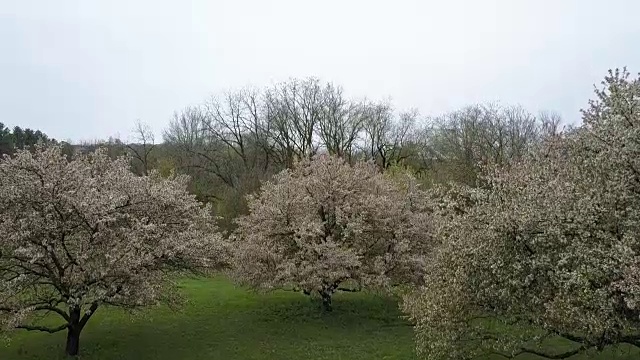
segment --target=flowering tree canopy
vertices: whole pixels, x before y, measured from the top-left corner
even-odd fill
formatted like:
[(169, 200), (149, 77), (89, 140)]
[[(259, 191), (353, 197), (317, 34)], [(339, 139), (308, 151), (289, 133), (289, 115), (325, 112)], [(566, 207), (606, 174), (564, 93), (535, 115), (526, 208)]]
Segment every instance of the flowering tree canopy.
[[(441, 244), (427, 264), (425, 284), (405, 299), (404, 308), (416, 323), (419, 350), (430, 359), (464, 359), (492, 352), (511, 358), (523, 353), (533, 353), (546, 358), (566, 358), (585, 351), (598, 351), (610, 345), (625, 343), (640, 346), (640, 79), (629, 79), (629, 73), (625, 71), (610, 71), (584, 115), (584, 126), (553, 140), (510, 168), (490, 172), (487, 189), (462, 191), (468, 205), (457, 212), (444, 211), (435, 218), (434, 235)], [(574, 347), (562, 353), (547, 353), (535, 344), (550, 336), (563, 337), (576, 343)], [(444, 208), (458, 208), (459, 197), (443, 200)]]
[[(0, 323), (6, 327), (53, 332), (68, 330), (67, 354), (77, 355), (80, 332), (96, 310), (103, 305), (134, 307), (155, 303), (173, 294), (166, 289), (171, 285), (168, 269), (177, 268), (193, 268), (213, 266), (219, 261), (222, 241), (215, 228), (209, 211), (187, 192), (187, 178), (182, 176), (163, 178), (156, 173), (141, 177), (136, 176), (130, 171), (127, 159), (111, 160), (103, 149), (68, 160), (57, 146), (39, 146), (32, 152), (24, 150), (16, 153), (14, 157), (5, 157), (0, 163)], [(37, 312), (57, 314), (63, 322), (57, 327), (43, 326), (36, 321)]]
[(265, 183), (258, 194), (249, 198), (249, 214), (239, 219), (236, 240), (235, 274), (244, 282), (258, 288), (268, 289), (292, 286), (308, 294), (315, 293), (320, 295), (327, 310), (331, 310), (331, 296), (346, 280), (357, 282), (360, 286), (381, 288), (419, 278), (428, 242), (425, 237), (428, 220), (423, 210), (424, 204), (414, 182), (408, 179), (401, 185), (380, 173), (373, 163), (357, 163), (351, 166), (338, 157), (321, 156), (297, 163), (293, 169), (281, 172), (270, 182)]

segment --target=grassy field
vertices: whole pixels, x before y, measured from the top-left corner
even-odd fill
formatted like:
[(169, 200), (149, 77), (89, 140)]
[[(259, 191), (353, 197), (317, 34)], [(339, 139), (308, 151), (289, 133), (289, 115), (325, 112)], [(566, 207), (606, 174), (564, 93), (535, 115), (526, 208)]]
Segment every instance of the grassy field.
[[(183, 280), (182, 286), (190, 302), (178, 313), (165, 308), (150, 309), (133, 317), (127, 313), (116, 309), (99, 309), (82, 333), (79, 360), (139, 360), (219, 359), (223, 360), (248, 359), (414, 359), (411, 327), (399, 318), (397, 307), (392, 301), (359, 293), (337, 294), (334, 301), (334, 312), (322, 313), (318, 303), (299, 293), (280, 291), (264, 295), (237, 288), (224, 278)], [(28, 332), (16, 332), (8, 346), (0, 348), (0, 359), (63, 359), (65, 336), (63, 332), (55, 334)]]
[[(280, 291), (267, 294), (258, 294), (236, 287), (223, 278), (210, 279), (188, 279), (181, 283), (189, 302), (179, 313), (165, 308), (149, 309), (135, 316), (117, 309), (100, 309), (88, 324), (81, 337), (80, 360), (144, 360), (217, 359), (228, 360), (261, 359), (336, 359), (340, 360), (373, 359), (415, 359), (412, 329), (401, 317), (395, 303), (391, 300), (360, 293), (337, 294), (334, 301), (334, 312), (322, 313), (318, 303), (299, 293)], [(21, 359), (34, 360), (65, 359), (63, 353), (65, 336), (62, 332), (54, 335), (30, 332), (16, 332), (8, 345), (0, 347), (0, 359)], [(593, 359), (639, 359), (640, 355), (635, 349), (622, 348), (599, 355)], [(539, 359), (532, 356), (521, 356), (520, 360)], [(582, 355), (574, 360), (590, 358)]]

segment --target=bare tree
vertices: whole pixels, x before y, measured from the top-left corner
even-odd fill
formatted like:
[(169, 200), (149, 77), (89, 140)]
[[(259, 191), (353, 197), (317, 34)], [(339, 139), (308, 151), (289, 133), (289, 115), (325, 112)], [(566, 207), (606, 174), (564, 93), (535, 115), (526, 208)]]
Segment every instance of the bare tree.
[(414, 151), (413, 147), (416, 143), (417, 137), (417, 125), (420, 115), (417, 109), (410, 109), (410, 110), (402, 112), (398, 115), (398, 119), (392, 124), (390, 132), (388, 136), (388, 159), (394, 163), (399, 163), (412, 156)]
[(265, 91), (265, 105), (270, 137), (273, 145), (274, 153), (278, 158), (279, 162), (290, 168), (296, 160), (311, 158), (317, 152), (319, 145), (315, 137), (316, 128), (322, 113), (322, 91), (318, 79), (311, 78), (304, 80), (292, 80), (276, 85)]
[(382, 170), (387, 169), (390, 165), (399, 163), (406, 159), (410, 156), (415, 138), (415, 132), (419, 114), (417, 110), (413, 109), (401, 113), (395, 118), (392, 106), (387, 102), (365, 104), (363, 112), (364, 119), (363, 124), (364, 141), (363, 146), (366, 158), (375, 161)]
[(248, 87), (240, 90), (240, 100), (244, 108), (244, 126), (245, 130), (250, 136), (251, 143), (254, 152), (254, 156), (262, 161), (263, 172), (267, 172), (272, 165), (273, 144), (269, 140), (270, 127), (265, 115), (264, 95), (258, 90), (254, 88)]
[(322, 99), (323, 103), (322, 112), (318, 122), (318, 134), (324, 146), (329, 154), (336, 155), (350, 161), (352, 156), (354, 146), (364, 126), (364, 104), (352, 102), (344, 97), (342, 88), (329, 83), (324, 88), (322, 94)]
[(229, 161), (231, 154), (228, 146), (222, 140), (211, 133), (212, 127), (211, 111), (202, 106), (193, 106), (185, 108), (182, 112), (174, 113), (174, 118), (164, 135), (166, 142), (179, 150), (178, 155), (183, 168), (211, 175), (231, 187), (235, 187), (237, 183), (236, 172), (231, 170), (236, 165)]
[(203, 123), (203, 130), (208, 136), (224, 144), (228, 150), (228, 156), (240, 158), (244, 171), (249, 172), (260, 166), (266, 171), (269, 167), (273, 150), (268, 140), (268, 124), (264, 121), (263, 108), (260, 95), (256, 90), (249, 88), (225, 93), (222, 97), (213, 97), (205, 103), (206, 119)]
[(562, 122), (562, 118), (560, 114), (556, 112), (552, 111), (540, 111), (538, 118), (541, 123), (541, 137), (554, 137), (559, 135), (562, 131), (560, 125)]
[(384, 169), (387, 163), (387, 135), (390, 131), (392, 124), (393, 110), (391, 106), (388, 102), (381, 102), (377, 103), (369, 103), (365, 105), (364, 112), (365, 119), (363, 128), (364, 132), (364, 146), (365, 158), (374, 160), (378, 163), (380, 167)]
[(188, 108), (176, 115), (165, 135), (168, 145), (176, 148), (175, 154), (184, 171), (192, 175), (191, 189), (202, 199), (215, 201), (217, 213), (221, 216), (220, 225), (226, 228), (233, 227), (232, 219), (246, 211), (246, 202), (244, 195), (253, 191), (259, 187), (260, 182), (272, 174), (279, 167), (274, 162), (273, 150), (268, 135), (268, 126), (264, 120), (261, 93), (249, 88), (228, 92), (219, 97), (212, 97), (201, 106)]
[(163, 137), (166, 142), (172, 144), (179, 144), (186, 147), (197, 147), (202, 141), (202, 137), (201, 124), (204, 120), (204, 114), (199, 107), (188, 107), (180, 112), (175, 112), (173, 116), (173, 120), (169, 123), (169, 127), (163, 132)]
[(522, 157), (527, 150), (537, 141), (540, 128), (536, 118), (530, 113), (520, 106), (509, 106), (503, 107), (493, 104), (478, 107), (482, 114), (479, 133), (485, 142), (485, 147), (481, 146), (477, 149), (482, 153), (477, 155), (485, 161), (490, 161), (497, 164), (504, 164), (513, 159)]
[(131, 156), (141, 164), (141, 174), (147, 177), (150, 167), (150, 155), (155, 147), (155, 137), (152, 129), (149, 125), (138, 120), (136, 120), (132, 135), (132, 139), (126, 147), (130, 152)]
[(436, 155), (441, 161), (447, 163), (455, 180), (474, 185), (481, 164), (492, 164), (505, 165), (509, 164), (515, 159), (519, 159), (536, 144), (540, 141), (544, 126), (540, 120), (520, 106), (506, 106), (493, 103), (469, 106), (434, 119), (430, 139), (431, 153)]

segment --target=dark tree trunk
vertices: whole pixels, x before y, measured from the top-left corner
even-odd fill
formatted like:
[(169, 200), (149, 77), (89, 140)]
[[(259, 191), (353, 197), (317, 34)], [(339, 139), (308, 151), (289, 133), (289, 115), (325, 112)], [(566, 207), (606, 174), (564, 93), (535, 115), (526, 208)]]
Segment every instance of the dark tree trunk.
[(69, 309), (69, 320), (66, 347), (65, 351), (68, 356), (77, 356), (79, 352), (79, 346), (80, 334), (84, 325), (88, 319), (87, 316), (86, 319), (81, 319), (81, 309), (78, 305)]
[(66, 345), (66, 349), (65, 351), (68, 356), (74, 356), (78, 355), (79, 349), (79, 344), (81, 329), (77, 324), (69, 327), (68, 330)]
[(321, 295), (323, 308), (325, 311), (330, 312), (332, 311), (332, 296), (331, 292), (325, 291), (323, 291), (319, 294)]

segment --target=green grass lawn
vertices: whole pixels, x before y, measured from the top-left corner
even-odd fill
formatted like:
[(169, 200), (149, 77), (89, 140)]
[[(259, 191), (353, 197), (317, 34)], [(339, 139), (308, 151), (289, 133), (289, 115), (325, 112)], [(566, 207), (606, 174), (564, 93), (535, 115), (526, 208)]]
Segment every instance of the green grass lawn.
[[(238, 360), (245, 359), (414, 359), (412, 329), (401, 317), (393, 300), (360, 293), (336, 294), (334, 301), (334, 312), (322, 313), (318, 299), (313, 300), (299, 293), (282, 291), (260, 294), (236, 287), (223, 277), (211, 279), (189, 279), (182, 282), (183, 289), (189, 302), (180, 312), (174, 312), (166, 308), (149, 309), (135, 316), (117, 309), (99, 309), (81, 334), (79, 359), (87, 360), (148, 359), (160, 360), (199, 359)], [(64, 359), (65, 332), (52, 334), (17, 331), (7, 347), (0, 347), (0, 359)]]
[[(103, 308), (98, 310), (82, 333), (79, 360), (124, 360), (143, 359), (166, 360), (195, 359), (241, 360), (248, 359), (336, 359), (340, 360), (371, 359), (415, 359), (412, 328), (403, 320), (393, 300), (362, 293), (336, 294), (334, 301), (334, 312), (324, 313), (316, 299), (311, 299), (299, 293), (280, 291), (267, 294), (260, 294), (236, 287), (222, 276), (211, 279), (188, 279), (182, 281), (182, 288), (189, 302), (181, 311), (175, 312), (163, 307), (148, 309), (134, 316), (121, 310)], [(0, 346), (0, 359), (64, 359), (65, 332), (51, 334), (17, 331), (7, 346)], [(640, 358), (640, 353), (635, 349), (620, 347), (594, 357), (583, 356), (571, 358), (575, 360), (594, 359), (603, 360), (607, 359), (628, 360)], [(540, 359), (533, 356), (520, 356), (520, 360)], [(562, 344), (553, 344), (560, 350)]]

